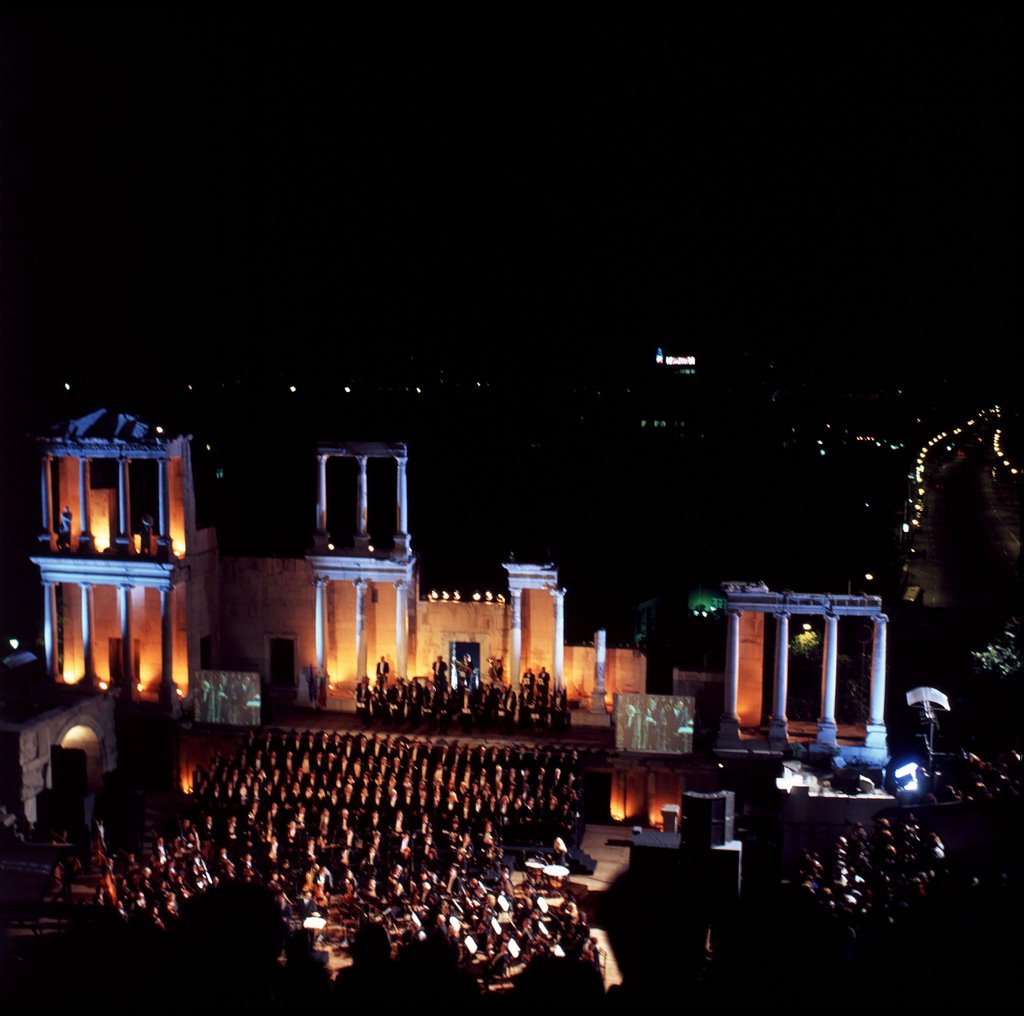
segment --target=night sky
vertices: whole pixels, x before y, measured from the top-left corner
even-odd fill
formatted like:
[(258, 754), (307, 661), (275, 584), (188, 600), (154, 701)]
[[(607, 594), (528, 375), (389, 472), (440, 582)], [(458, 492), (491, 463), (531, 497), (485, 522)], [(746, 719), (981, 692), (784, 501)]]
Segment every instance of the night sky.
[[(0, 336), (3, 629), (32, 626), (21, 584), (32, 578), (23, 556), (37, 525), (38, 469), (25, 433), (105, 404), (196, 435), (200, 511), (228, 552), (302, 553), (313, 523), (315, 440), (395, 438), (409, 441), (412, 529), (428, 582), (496, 583), (504, 555), (553, 558), (564, 567), (570, 637), (604, 623), (628, 638), (632, 604), (682, 581), (748, 578), (835, 588), (884, 551), (906, 461), (853, 459), (837, 445), (827, 465), (811, 458), (818, 435), (883, 427), (894, 442), (911, 442), (993, 400), (1015, 407), (1020, 377), (1015, 294), (1016, 153), (1010, 126), (1017, 112), (1010, 25), (997, 13), (941, 24), (886, 12), (879, 23), (769, 21), (647, 33), (485, 30), (368, 37), (309, 17), (129, 10), (4, 14), (0, 20)], [(673, 389), (651, 371), (656, 348), (698, 355), (698, 376)], [(685, 434), (653, 443), (640, 421), (663, 416)], [(256, 525), (255, 481), (273, 522)], [(879, 517), (858, 515), (865, 489)]]

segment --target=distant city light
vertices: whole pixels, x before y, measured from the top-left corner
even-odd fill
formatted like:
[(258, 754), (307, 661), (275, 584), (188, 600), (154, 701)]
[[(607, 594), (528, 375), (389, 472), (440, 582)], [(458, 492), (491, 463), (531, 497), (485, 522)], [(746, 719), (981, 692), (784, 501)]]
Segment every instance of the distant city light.
[(160, 425), (156, 426), (155, 430), (157, 434), (163, 434), (164, 432), (164, 428)]
[(334, 551), (336, 546), (332, 543), (328, 543), (327, 547), (329, 551)]
[(375, 549), (373, 545), (368, 545), (368, 552), (372, 553), (376, 550)]
[(289, 385), (289, 391), (292, 393), (296, 393), (297, 389), (295, 385), (291, 385), (290, 387)]
[(12, 650), (17, 650), (20, 644), (19, 639), (13, 637), (8, 640), (10, 646)]
[(66, 382), (65, 381), (64, 387), (66, 391), (70, 391), (71, 385), (70, 387), (70, 383)]
[(869, 572), (864, 575), (865, 580), (870, 582), (874, 580), (874, 575)]
[(348, 386), (345, 386), (343, 390), (344, 390), (345, 393), (351, 393), (352, 389)]

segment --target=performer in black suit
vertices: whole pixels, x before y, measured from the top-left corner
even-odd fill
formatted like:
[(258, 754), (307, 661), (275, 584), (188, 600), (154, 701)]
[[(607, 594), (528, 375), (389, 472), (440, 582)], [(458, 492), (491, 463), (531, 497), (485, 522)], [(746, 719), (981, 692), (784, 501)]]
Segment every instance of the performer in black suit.
[(376, 675), (378, 682), (382, 680), (386, 681), (390, 670), (389, 664), (387, 663), (386, 659), (383, 655), (380, 661), (376, 666)]
[(434, 683), (435, 689), (443, 685), (447, 685), (448, 666), (440, 654), (432, 666), (434, 677)]

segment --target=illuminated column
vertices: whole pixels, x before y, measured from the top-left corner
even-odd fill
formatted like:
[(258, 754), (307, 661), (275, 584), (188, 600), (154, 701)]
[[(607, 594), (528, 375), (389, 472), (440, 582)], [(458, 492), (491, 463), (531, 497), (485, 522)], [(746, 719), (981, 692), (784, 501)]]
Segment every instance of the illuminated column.
[(315, 644), (317, 672), (321, 675), (326, 674), (327, 670), (326, 659), (326, 636), (328, 577), (318, 576), (314, 579), (315, 591)]
[(132, 620), (131, 597), (131, 585), (125, 584), (118, 587), (119, 610), (121, 626), (122, 670), (122, 687), (127, 690), (127, 698), (133, 701), (135, 697), (135, 683)]
[(164, 551), (162, 556), (166, 557), (171, 547), (171, 538), (169, 529), (170, 517), (169, 462), (166, 457), (161, 457), (158, 461), (158, 549)]
[(408, 661), (408, 617), (407, 594), (408, 585), (406, 581), (402, 580), (394, 583), (396, 592), (396, 664), (397, 676), (407, 677)]
[(93, 538), (90, 527), (89, 505), (91, 489), (91, 475), (90, 460), (82, 454), (79, 458), (80, 519), (81, 529), (79, 540), (79, 551), (91, 550), (93, 546)]
[(565, 588), (549, 590), (554, 602), (554, 630), (552, 664), (553, 690), (560, 691), (562, 686), (563, 674), (564, 646), (564, 602)]
[(176, 715), (181, 710), (173, 678), (173, 627), (174, 587), (160, 588), (161, 628), (161, 682), (159, 692), (160, 703), (164, 710)]
[(356, 594), (356, 624), (355, 628), (357, 681), (367, 674), (367, 642), (365, 630), (366, 620), (366, 602), (368, 582), (364, 579), (356, 579), (354, 583)]
[(520, 589), (510, 589), (512, 608), (512, 639), (511, 680), (518, 681), (521, 688), (521, 669), (522, 627), (521, 604), (522, 593)]
[(887, 750), (887, 734), (885, 722), (885, 702), (887, 667), (887, 632), (888, 616), (881, 614), (873, 619), (874, 634), (872, 656), (870, 696), (870, 710), (865, 747)]
[(88, 685), (94, 683), (96, 677), (92, 626), (93, 622), (93, 607), (94, 601), (92, 584), (88, 583), (80, 583), (82, 598), (82, 636), (84, 663), (84, 671), (82, 683)]
[(316, 534), (317, 540), (321, 543), (326, 543), (329, 535), (327, 531), (327, 497), (326, 466), (329, 455), (323, 454), (318, 454), (318, 489)]
[(836, 698), (837, 676), (838, 618), (835, 614), (825, 614), (825, 639), (822, 670), (822, 691), (821, 710), (816, 741), (819, 745), (834, 747), (837, 743), (836, 737), (835, 704)]
[(592, 698), (591, 712), (600, 713), (606, 713), (605, 692), (606, 646), (606, 630), (600, 629), (595, 632), (595, 677)]
[(57, 656), (57, 627), (56, 584), (51, 581), (43, 581), (44, 597), (44, 641), (46, 668), (47, 676), (54, 680), (58, 677)]
[(723, 712), (720, 720), (719, 735), (715, 747), (734, 747), (739, 745), (739, 720), (737, 712), (740, 660), (740, 610), (731, 607), (728, 611), (728, 628)]
[(407, 459), (399, 456), (396, 460), (397, 466), (397, 482), (396, 513), (397, 531), (395, 539), (396, 546), (404, 550), (408, 549), (409, 538), (408, 533), (407, 480), (406, 475)]
[(358, 456), (359, 472), (357, 490), (357, 514), (356, 518), (357, 530), (355, 541), (357, 546), (366, 547), (369, 542), (369, 535), (367, 530), (368, 518), (367, 477), (367, 456)]
[(52, 547), (52, 535), (53, 531), (52, 516), (53, 497), (52, 490), (52, 473), (51, 468), (52, 456), (48, 453), (41, 455), (41, 475), (42, 527), (38, 538), (39, 542)]
[(123, 458), (119, 459), (118, 483), (118, 535), (115, 542), (119, 548), (126, 549), (132, 545), (130, 524), (129, 459)]
[(775, 614), (776, 622), (776, 652), (774, 682), (774, 707), (769, 729), (769, 741), (771, 746), (785, 746), (788, 742), (787, 702), (788, 692), (788, 667), (789, 613)]

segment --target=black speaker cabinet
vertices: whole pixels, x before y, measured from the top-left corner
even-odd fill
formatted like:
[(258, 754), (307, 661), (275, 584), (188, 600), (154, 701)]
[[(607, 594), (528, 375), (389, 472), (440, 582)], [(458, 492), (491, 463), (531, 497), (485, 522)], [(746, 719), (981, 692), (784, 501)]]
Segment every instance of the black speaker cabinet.
[(691, 849), (708, 849), (715, 846), (721, 846), (735, 838), (735, 794), (731, 791), (719, 791), (712, 793), (686, 792), (683, 796), (682, 821), (682, 834), (685, 845)]

